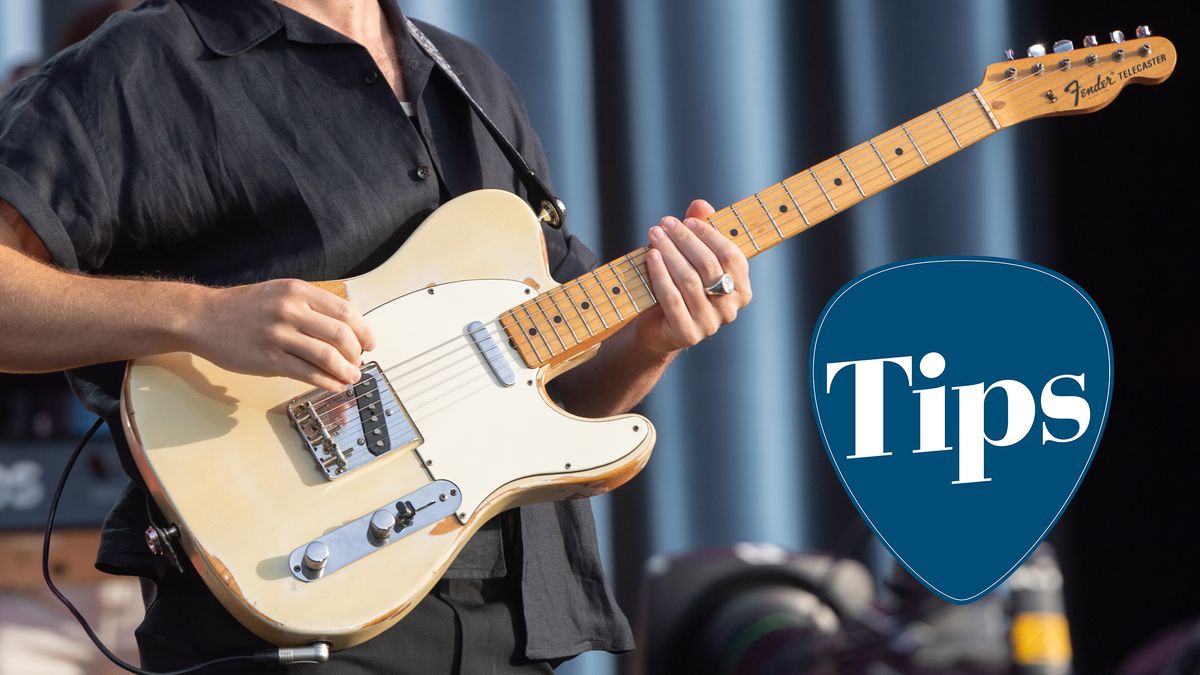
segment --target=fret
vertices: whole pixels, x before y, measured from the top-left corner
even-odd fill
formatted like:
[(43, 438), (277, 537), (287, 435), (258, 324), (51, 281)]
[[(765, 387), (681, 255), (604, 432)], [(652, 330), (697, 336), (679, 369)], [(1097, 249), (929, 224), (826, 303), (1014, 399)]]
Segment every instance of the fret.
[(890, 167), (882, 154), (878, 149), (873, 141), (869, 141), (870, 147), (872, 148), (887, 172), (892, 182), (896, 182), (897, 180)]
[(635, 312), (641, 313), (641, 309), (636, 300), (629, 291), (619, 270), (614, 266), (610, 266), (620, 286), (623, 290), (626, 296), (634, 306)]
[(653, 303), (657, 304), (657, 299), (650, 284), (647, 281), (640, 269), (640, 264), (633, 261), (631, 252), (625, 256), (625, 258), (633, 268), (644, 288), (649, 295)]
[(908, 138), (910, 142), (917, 151), (921, 159), (925, 166), (929, 166), (929, 163), (920, 147), (917, 145), (915, 140), (912, 135), (904, 124), (901, 124), (900, 127)]
[[(550, 356), (554, 356), (554, 348), (550, 346), (550, 340), (546, 340), (546, 331), (538, 328), (538, 320), (533, 317), (532, 313), (529, 313), (529, 303), (524, 303), (521, 307), (529, 318), (529, 323), (534, 324), (530, 328), (526, 330), (526, 334), (529, 335), (529, 342), (533, 345), (533, 335), (541, 337), (542, 345), (546, 345), (546, 351), (550, 352)], [(538, 348), (534, 347), (534, 353), (538, 352)]]
[(606, 297), (616, 312), (619, 323), (624, 320), (623, 315), (616, 303), (613, 299), (611, 294), (609, 293), (605, 284), (596, 271), (592, 271), (592, 276), (598, 281), (600, 290)]
[(559, 289), (555, 289), (547, 294), (555, 308), (557, 313), (555, 317), (551, 320), (561, 319), (565, 322), (570, 333), (576, 344), (579, 344), (581, 341), (574, 331), (570, 320), (563, 316), (563, 312), (554, 297), (554, 293)]
[[(522, 304), (518, 308), (523, 309), (533, 324), (530, 328), (525, 328), (521, 320), (517, 320), (518, 327), (525, 336), (527, 341), (533, 350), (534, 354), (538, 359), (542, 358), (533, 339), (533, 335), (540, 335), (541, 331), (538, 330), (535, 322), (530, 314), (526, 305)], [(552, 355), (553, 351), (550, 348), (548, 343), (543, 336), (541, 339)]]
[(995, 117), (990, 107), (982, 96), (977, 87), (972, 92), (980, 106), (991, 122), (995, 130), (998, 130), (1002, 127)]
[(517, 318), (515, 311), (511, 310), (508, 313), (512, 318), (519, 333), (524, 336), (531, 349), (532, 349), (535, 357), (540, 360), (542, 358), (530, 336), (522, 325), (521, 320)]
[(553, 356), (555, 352), (545, 337), (544, 331), (538, 328), (536, 320), (530, 312), (528, 307), (529, 303), (527, 302), (521, 306), (532, 323), (532, 327), (529, 329), (531, 337), (534, 335), (540, 337), (550, 355)]
[(802, 217), (806, 226), (811, 226), (811, 222), (803, 209), (799, 204), (795, 197), (787, 186), (786, 184), (786, 180), (780, 182), (780, 184)]
[(961, 143), (945, 117), (942, 113), (939, 106), (935, 110), (938, 116), (946, 127), (954, 141), (960, 149), (963, 147)]
[[(579, 316), (590, 336), (594, 338), (595, 334), (590, 327), (590, 325), (574, 300), (569, 289), (566, 293), (567, 300), (575, 310)], [(576, 280), (575, 284), (579, 286), (583, 286)]]
[(755, 193), (754, 197), (756, 198), (781, 240), (785, 239), (786, 237), (771, 213), (770, 210), (760, 197), (759, 193)]
[[(608, 330), (609, 326), (595, 302), (591, 297), (586, 288), (586, 284), (580, 281), (580, 287), (584, 294), (586, 304), (590, 305), (590, 308), (595, 311), (604, 329)], [(602, 284), (600, 289), (603, 290)]]
[(820, 182), (814, 170), (810, 168), (808, 171), (819, 188), (824, 195), (834, 212), (839, 211), (828, 193)]
[(865, 198), (866, 194), (863, 190), (852, 170), (843, 158), (842, 155), (838, 155), (838, 159), (846, 170), (848, 175), (851, 177), (852, 181), (860, 193), (861, 196)]
[(761, 248), (757, 243), (755, 238), (747, 225), (740, 215), (736, 211), (736, 203), (728, 207), (740, 224), (743, 231), (747, 234), (756, 251), (761, 252)]
[(541, 297), (539, 296), (533, 300), (534, 304), (550, 326), (554, 335), (564, 351), (568, 348), (559, 331), (556, 325), (550, 316), (540, 304)]

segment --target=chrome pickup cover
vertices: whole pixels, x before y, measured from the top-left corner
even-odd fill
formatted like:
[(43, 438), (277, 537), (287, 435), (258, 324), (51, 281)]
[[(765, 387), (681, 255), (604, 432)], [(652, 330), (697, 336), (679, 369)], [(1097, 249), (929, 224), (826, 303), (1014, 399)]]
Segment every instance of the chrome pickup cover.
[(467, 327), (468, 335), (483, 358), (499, 382), (506, 387), (512, 387), (516, 381), (515, 375), (505, 356), (504, 351), (497, 346), (491, 335), (480, 321), (473, 321)]
[(419, 447), (423, 439), (377, 363), (373, 362), (363, 365), (361, 379), (355, 386), (335, 395), (318, 388), (288, 404), (288, 416), (322, 472), (331, 480), (368, 463), (379, 456), (393, 450)]
[[(367, 514), (296, 548), (289, 554), (289, 569), (296, 579), (306, 582), (316, 581), (378, 550), (396, 542), (442, 519), (455, 514), (463, 498), (455, 484), (445, 480), (434, 481)], [(385, 540), (372, 535), (371, 518), (380, 511), (386, 511), (396, 517), (395, 523)], [(321, 569), (315, 571), (304, 563), (305, 550), (313, 543), (325, 544), (328, 554)]]

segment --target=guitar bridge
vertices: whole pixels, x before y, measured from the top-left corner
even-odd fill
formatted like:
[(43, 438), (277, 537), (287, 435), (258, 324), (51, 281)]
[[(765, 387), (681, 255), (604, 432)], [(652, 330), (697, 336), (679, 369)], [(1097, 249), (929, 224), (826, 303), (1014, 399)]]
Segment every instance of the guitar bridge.
[(364, 465), (393, 450), (416, 448), (424, 441), (377, 363), (371, 362), (361, 368), (361, 378), (354, 386), (334, 395), (318, 388), (291, 401), (288, 406), (288, 416), (321, 471), (331, 480)]

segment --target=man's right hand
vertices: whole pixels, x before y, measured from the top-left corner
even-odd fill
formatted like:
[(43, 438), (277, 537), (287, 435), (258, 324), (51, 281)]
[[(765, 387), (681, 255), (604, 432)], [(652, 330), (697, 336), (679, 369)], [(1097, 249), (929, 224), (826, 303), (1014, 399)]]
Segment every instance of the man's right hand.
[(295, 279), (282, 279), (231, 288), (208, 289), (185, 325), (184, 336), (188, 349), (226, 369), (247, 374), (290, 377), (330, 391), (338, 391), (359, 382), (362, 352), (375, 348), (374, 334), (366, 320), (348, 301), (314, 285)]
[(186, 283), (147, 279), (128, 279), (72, 274), (49, 264), (50, 254), (13, 207), (0, 200), (0, 336), (0, 372), (47, 372), (174, 351), (190, 351), (228, 370), (249, 374), (290, 377), (334, 392), (358, 382), (362, 351), (375, 348), (375, 338), (365, 319), (348, 301), (314, 285), (293, 278), (227, 288), (209, 288)]

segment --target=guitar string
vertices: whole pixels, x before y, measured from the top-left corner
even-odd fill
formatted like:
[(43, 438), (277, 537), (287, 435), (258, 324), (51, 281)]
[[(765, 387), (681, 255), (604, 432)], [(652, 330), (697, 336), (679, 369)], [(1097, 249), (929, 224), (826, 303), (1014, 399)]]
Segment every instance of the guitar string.
[[(978, 108), (981, 115), (976, 121), (964, 124), (958, 128), (958, 133), (966, 135), (984, 129), (990, 129), (989, 133), (970, 143), (976, 142), (996, 131), (990, 117), (981, 107), (978, 100), (974, 96), (974, 91), (965, 94), (941, 107), (914, 118), (911, 125), (907, 123), (902, 124), (900, 130), (894, 128), (870, 139), (871, 142), (889, 135), (898, 135), (903, 132), (903, 128), (907, 128), (910, 133), (914, 130), (918, 130), (942, 123), (942, 118), (937, 116), (937, 111), (942, 110), (944, 115), (946, 111), (955, 112), (964, 108)], [(597, 282), (589, 287), (585, 282), (580, 282), (578, 278), (567, 284), (573, 283), (586, 294), (588, 290), (593, 290), (605, 286), (610, 283), (619, 281), (618, 273), (621, 266), (628, 266), (626, 272), (633, 271), (635, 266), (641, 264), (649, 248), (643, 247), (638, 250), (626, 255), (623, 260), (617, 261), (592, 271), (589, 275), (596, 278)], [(1022, 84), (1029, 84), (1031, 80), (1035, 83), (1041, 77), (1032, 73), (1014, 78), (1007, 78), (991, 86), (986, 93), (993, 95), (1004, 89), (1014, 90)], [(427, 353), (440, 346), (454, 342), (458, 340), (463, 340), (465, 344), (457, 347), (449, 353), (415, 368), (407, 372), (413, 373), (441, 359), (465, 349), (470, 349), (473, 345), (463, 336), (458, 336), (425, 351)], [(570, 349), (565, 340), (555, 327), (555, 323), (551, 320), (550, 316), (540, 302), (532, 302), (536, 308), (542, 315), (547, 325), (555, 335), (556, 340), (566, 349)], [(955, 146), (946, 156), (953, 154), (959, 149), (959, 140), (951, 135), (948, 140), (939, 141), (932, 144), (927, 144), (933, 155), (933, 150), (940, 150), (953, 144)], [(562, 290), (561, 297), (570, 302), (569, 291), (565, 284), (549, 291), (544, 295), (531, 300), (549, 299), (555, 303), (555, 294)], [(886, 163), (880, 162), (879, 168), (872, 169), (862, 174), (864, 178), (882, 178), (883, 173), (887, 172)], [(741, 225), (742, 221), (734, 212), (732, 207), (726, 207), (727, 215), (721, 223), (731, 225), (736, 221)], [(777, 195), (783, 191), (781, 187), (789, 178), (756, 194), (755, 197), (760, 199), (772, 189)], [(435, 371), (415, 381), (400, 385), (397, 389), (408, 388), (438, 374), (443, 371)], [(869, 153), (865, 149), (857, 154), (841, 154), (841, 160), (869, 157), (873, 150)], [(640, 296), (640, 300), (647, 301), (650, 307), (657, 303), (650, 291), (646, 289)], [(553, 355), (554, 350), (549, 341), (545, 339), (543, 330), (538, 325), (538, 319), (533, 319), (534, 327), (539, 328), (538, 332), (543, 334), (542, 339)], [(821, 197), (814, 195), (806, 198), (805, 204), (810, 205), (814, 203), (819, 204), (823, 203), (824, 193)], [(388, 372), (416, 357), (415, 356), (381, 370), (381, 372)], [(635, 305), (629, 309), (634, 310), (634, 314), (640, 313), (640, 303), (637, 303), (635, 298), (631, 297), (631, 302)], [(607, 310), (603, 309), (592, 302), (592, 308), (603, 318)], [(620, 323), (618, 311), (615, 307), (613, 312), (604, 319), (616, 319)], [(442, 368), (443, 370), (471, 357), (471, 353)], [(606, 282), (598, 273), (607, 272), (612, 276), (612, 281)], [(331, 394), (316, 403), (319, 404), (341, 395), (342, 394)], [(841, 173), (842, 167), (834, 166), (831, 171), (826, 172), (826, 177), (832, 173)], [(499, 318), (485, 325), (495, 326), (503, 329)], [(462, 371), (442, 382), (444, 383), (472, 369)], [(720, 227), (715, 220), (708, 221), (715, 227)], [(857, 201), (850, 206), (866, 199), (860, 195)], [(792, 231), (785, 235), (785, 238), (798, 232)], [(498, 337), (489, 331), (494, 341)], [(337, 411), (331, 410), (321, 414), (329, 414)], [(987, 85), (979, 88), (982, 94)], [(1060, 66), (1055, 72), (1066, 70)], [(582, 341), (573, 339), (577, 346)], [(804, 171), (794, 176), (799, 177), (803, 176)], [(429, 389), (414, 394), (418, 396)], [(814, 167), (809, 171), (816, 171), (819, 167)], [(804, 207), (797, 202), (798, 207), (802, 209)], [(795, 222), (795, 216), (791, 216), (791, 220)], [(503, 342), (508, 336), (499, 339)], [(915, 143), (910, 142), (912, 146), (917, 147)], [(808, 223), (804, 227), (799, 229), (807, 229)], [(511, 314), (515, 308), (508, 310)], [(525, 303), (520, 307), (523, 307), (530, 303)], [(499, 349), (498, 345), (491, 349)], [(826, 160), (826, 165), (832, 160)], [(751, 198), (747, 198), (740, 201), (746, 201)], [(615, 303), (610, 296), (610, 302)], [(619, 282), (623, 286), (623, 279)], [(521, 324), (518, 318), (517, 325)], [(515, 312), (512, 317), (516, 319)], [(789, 195), (789, 201), (793, 201)], [(571, 319), (565, 319), (568, 323)], [(349, 399), (344, 403), (350, 403)], [(484, 369), (485, 375), (488, 370)], [(607, 291), (604, 292), (607, 298)], [(587, 325), (586, 318), (584, 324)], [(538, 351), (535, 346), (534, 351)]]
[[(957, 99), (951, 102), (961, 108), (969, 108), (974, 109), (979, 106), (979, 102), (968, 93), (961, 96)], [(983, 85), (983, 88), (991, 87), (987, 93), (994, 94), (998, 90), (1007, 87), (1023, 77), (1018, 79), (1005, 79), (991, 85)], [(936, 125), (939, 120), (936, 121), (931, 118), (927, 121), (922, 121), (910, 128), (910, 132), (915, 129), (918, 130), (928, 125)], [(843, 154), (841, 159), (858, 159), (864, 157), (869, 157), (871, 153), (864, 149), (858, 155), (850, 154), (851, 155)], [(760, 191), (756, 196), (761, 197), (769, 194), (767, 190), (774, 190), (774, 195), (779, 196), (781, 188), (779, 184)], [(880, 168), (871, 169), (871, 174), (864, 173), (864, 177), (870, 175), (873, 177), (883, 177), (879, 172), (881, 168), (886, 173), (887, 167), (881, 161)], [(584, 291), (596, 289), (602, 285), (602, 283), (597, 283), (590, 286), (583, 284), (576, 284), (581, 287), (578, 289)], [(631, 260), (625, 260), (613, 266), (614, 268), (620, 265), (627, 265), (630, 269), (625, 271), (631, 271), (636, 263)], [(814, 195), (810, 198), (807, 198), (806, 205), (810, 205), (814, 202), (818, 203), (822, 203), (822, 197)], [(728, 217), (732, 214), (727, 213), (725, 221), (710, 221), (715, 226), (722, 224), (731, 224), (734, 222)], [(635, 255), (642, 256), (646, 250), (646, 246), (625, 256), (628, 259)], [(885, 135), (890, 133), (896, 135), (901, 132), (893, 129), (872, 138), (871, 140), (882, 139)], [(986, 127), (983, 118), (973, 124), (977, 127)], [(538, 310), (542, 312), (548, 323), (550, 322), (550, 318), (543, 308), (539, 306)], [(834, 167), (825, 174), (827, 176), (831, 173), (840, 173), (839, 167)], [(926, 113), (913, 120), (920, 120), (924, 117), (930, 116), (933, 113)], [(1024, 78), (1035, 77), (1033, 74), (1024, 76)], [(600, 271), (605, 271), (606, 266), (598, 269)], [(796, 177), (803, 176), (803, 172), (794, 176)], [(613, 273), (613, 279), (616, 280), (617, 276)], [(819, 170), (825, 170), (824, 166)], [(990, 120), (990, 118), (986, 118), (986, 113), (984, 118)], [(552, 301), (556, 298), (550, 297)], [(982, 110), (979, 111), (984, 114)]]
[[(428, 391), (432, 391), (468, 372), (472, 372), (478, 369), (486, 374), (486, 370), (481, 368), (472, 367), (453, 374), (419, 392), (405, 394), (405, 398), (414, 398), (420, 396)], [(472, 357), (471, 353), (443, 367), (441, 370), (429, 374), (412, 382), (404, 382), (401, 378), (397, 378), (398, 388), (404, 390), (416, 385), (430, 378), (438, 375), (442, 373), (450, 367)], [(556, 339), (566, 348), (566, 343), (564, 337), (553, 325), (549, 316), (541, 304), (537, 303), (535, 305), (545, 318), (547, 325), (550, 325), (552, 330), (555, 334)], [(949, 147), (949, 141), (943, 141), (937, 145), (929, 144), (931, 151), (935, 149), (940, 151), (944, 146)], [(652, 304), (653, 298), (648, 291), (640, 292), (641, 297), (644, 301), (649, 300)], [(625, 263), (629, 265), (637, 264), (632, 255), (627, 255)], [(548, 340), (543, 337), (546, 345), (553, 351), (553, 349), (550, 345)], [(415, 372), (429, 363), (422, 366), (408, 372)], [(604, 279), (598, 277), (597, 287)], [(489, 331), (489, 335), (492, 335), (493, 339), (499, 337)], [(631, 302), (637, 305), (636, 298), (631, 298)], [(438, 360), (444, 358), (448, 355), (442, 355)], [(615, 279), (616, 272), (611, 272)], [(965, 130), (968, 132), (972, 132), (976, 130)], [(464, 387), (466, 382), (459, 385)], [(337, 411), (328, 411), (324, 414)], [(456, 352), (451, 352), (449, 355), (452, 355)], [(959, 131), (964, 131), (961, 127)], [(503, 340), (503, 336), (498, 339)], [(983, 126), (981, 121), (980, 126)], [(535, 319), (535, 324), (538, 322)], [(493, 349), (497, 349), (495, 346)]]
[[(598, 271), (600, 272), (607, 271), (612, 275), (612, 278), (615, 282), (618, 278), (619, 266), (626, 265), (631, 268), (640, 263), (643, 258), (644, 260), (644, 254), (647, 249), (644, 247), (640, 250), (626, 255), (624, 260), (617, 262), (616, 264), (608, 265)], [(991, 118), (987, 116), (985, 112), (980, 107), (980, 111), (982, 118), (972, 124), (968, 127), (966, 124), (959, 127), (959, 133), (972, 133), (982, 128), (986, 129), (991, 126), (988, 135), (995, 131), (994, 127), (991, 123)], [(535, 306), (539, 312), (543, 315), (547, 325), (551, 327), (552, 332), (554, 332), (556, 340), (560, 342), (565, 349), (569, 349), (562, 335), (555, 327), (545, 309), (539, 302), (534, 302)], [(960, 98), (961, 99), (960, 107), (975, 107), (979, 105), (978, 100), (973, 97), (973, 92), (964, 95)], [(434, 386), (413, 395), (414, 396), (418, 396), (457, 377), (458, 376), (475, 369), (472, 368), (459, 372)], [(416, 381), (401, 385), (402, 388), (407, 388), (436, 375), (445, 370), (447, 368), (443, 368), (442, 371), (436, 371)], [(872, 174), (881, 179), (880, 169), (886, 172), (885, 164), (881, 161), (879, 169), (874, 169), (869, 172), (864, 172), (864, 178)], [(936, 125), (936, 123), (941, 121), (940, 117), (937, 121), (929, 119), (927, 123), (922, 123), (919, 125), (914, 123), (909, 129), (910, 133), (914, 129), (918, 129), (922, 126), (931, 125)], [(940, 150), (944, 147), (949, 147), (949, 141), (942, 141), (935, 144), (927, 144), (927, 147), (931, 147), (931, 151), (934, 149)], [(641, 297), (644, 300), (650, 300), (648, 304), (653, 305), (655, 301), (648, 288)], [(597, 283), (589, 288), (593, 289), (608, 284), (597, 274), (592, 274), (597, 278)], [(550, 343), (544, 336), (544, 330), (540, 330), (543, 334), (542, 339), (547, 347), (553, 355), (554, 350)], [(553, 303), (554, 301), (553, 294), (560, 289), (556, 288), (547, 293), (545, 297), (549, 297)], [(936, 110), (932, 113), (926, 113), (918, 118), (914, 118), (914, 122), (919, 121), (923, 118), (932, 116), (930, 114), (936, 114)], [(808, 203), (816, 202), (821, 204), (821, 198), (814, 196), (806, 202)], [(451, 366), (471, 357), (469, 353), (467, 356), (465, 356), (450, 364)], [(949, 140), (954, 142), (956, 148), (959, 146), (959, 140), (952, 135)], [(634, 309), (636, 314), (638, 304), (635, 298), (631, 298), (631, 302), (635, 305)], [(881, 139), (889, 132), (886, 132), (875, 137), (871, 140)], [(424, 364), (408, 372), (415, 372), (429, 364)], [(597, 306), (596, 310), (602, 315), (606, 312)], [(585, 292), (585, 294), (589, 287), (578, 283)], [(764, 191), (755, 196), (761, 198), (763, 194), (767, 192), (765, 189)], [(1007, 79), (1009, 80), (1004, 80), (1005, 83), (1012, 83), (1016, 80)], [(1031, 75), (1026, 76), (1026, 78), (1035, 78), (1039, 76)], [(893, 129), (889, 133), (896, 134), (900, 133)], [(732, 221), (726, 218), (724, 222), (732, 224)], [(951, 152), (946, 155), (953, 154), (957, 149), (951, 149)], [(987, 136), (982, 136), (971, 143), (973, 143)], [(536, 328), (538, 323), (537, 319), (533, 319)], [(992, 87), (995, 89), (1003, 87), (1003, 85)], [(470, 348), (470, 343), (466, 343), (465, 347)], [(847, 155), (842, 155), (842, 159), (846, 159)], [(636, 254), (638, 256), (638, 260), (633, 259)], [(391, 371), (395, 366), (386, 369)], [(576, 339), (576, 345), (580, 343), (580, 341)], [(714, 228), (718, 226), (716, 223), (713, 223)], [(569, 292), (564, 289), (564, 295)], [(493, 324), (497, 324), (499, 322), (490, 322)], [(950, 110), (949, 106), (944, 110)], [(988, 92), (994, 94), (993, 90)], [(337, 412), (335, 411), (328, 411), (325, 415), (329, 412)], [(776, 191), (778, 192), (779, 188), (777, 186)], [(614, 309), (614, 313), (619, 310)], [(516, 319), (515, 313), (514, 315), (513, 319)], [(493, 339), (495, 339), (496, 335), (493, 335)], [(1063, 70), (1061, 67), (1057, 70)], [(538, 298), (534, 300), (539, 300), (542, 298)], [(462, 349), (464, 347), (460, 347), (457, 349)], [(834, 170), (838, 173), (841, 171)], [(486, 368), (484, 370), (484, 371), (486, 375)], [(795, 235), (795, 232), (790, 233)], [(533, 346), (531, 340), (531, 347)], [(793, 216), (792, 220), (795, 220)], [(741, 221), (739, 218), (739, 224)], [(518, 325), (520, 322), (518, 319)], [(438, 358), (444, 358), (444, 356)], [(336, 394), (331, 396), (337, 396)], [(452, 342), (452, 340), (447, 342)], [(535, 352), (537, 351), (535, 347)]]

